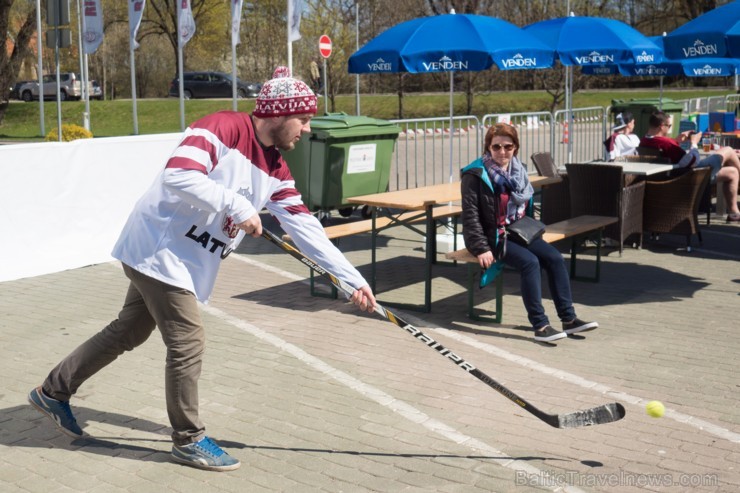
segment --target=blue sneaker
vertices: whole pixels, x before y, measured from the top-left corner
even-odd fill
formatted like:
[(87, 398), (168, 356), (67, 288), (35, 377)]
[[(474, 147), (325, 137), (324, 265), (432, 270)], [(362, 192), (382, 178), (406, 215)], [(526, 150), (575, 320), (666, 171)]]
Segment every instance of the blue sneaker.
[(82, 429), (79, 427), (69, 405), (68, 401), (60, 401), (47, 396), (42, 390), (42, 386), (32, 390), (28, 397), (29, 402), (39, 411), (51, 419), (60, 430), (71, 437), (80, 438), (84, 436)]
[(232, 457), (223, 450), (212, 440), (208, 437), (204, 437), (200, 441), (184, 445), (173, 445), (172, 452), (172, 456), (175, 461), (179, 463), (197, 468), (214, 471), (230, 471), (240, 468), (240, 461)]

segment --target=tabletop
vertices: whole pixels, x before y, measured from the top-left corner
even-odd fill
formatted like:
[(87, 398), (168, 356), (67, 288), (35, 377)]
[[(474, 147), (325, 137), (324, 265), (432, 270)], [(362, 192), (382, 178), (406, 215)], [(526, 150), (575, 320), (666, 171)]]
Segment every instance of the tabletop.
[(648, 176), (671, 171), (678, 168), (678, 165), (674, 164), (639, 162), (616, 162), (594, 161), (588, 164), (600, 164), (617, 165), (622, 167), (625, 174)]
[[(460, 181), (440, 184), (387, 192), (351, 197), (347, 199), (348, 203), (367, 205), (369, 206), (413, 210), (422, 209), (429, 206), (461, 200)], [(561, 177), (547, 177), (535, 175), (529, 176), (530, 182), (534, 188), (538, 188), (560, 182)]]

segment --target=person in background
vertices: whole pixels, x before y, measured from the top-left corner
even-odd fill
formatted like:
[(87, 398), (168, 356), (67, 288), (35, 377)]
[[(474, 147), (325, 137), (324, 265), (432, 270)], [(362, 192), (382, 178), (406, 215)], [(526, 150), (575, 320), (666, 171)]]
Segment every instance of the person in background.
[(313, 91), (317, 93), (321, 93), (323, 82), (320, 69), (318, 64), (317, 59), (313, 58), (310, 63), (310, 75)]
[(640, 138), (633, 133), (635, 124), (635, 121), (632, 113), (626, 111), (616, 115), (615, 120), (615, 125), (612, 130), (612, 134), (604, 143), (609, 157), (609, 161), (614, 161), (617, 157), (626, 156), (637, 155), (637, 148), (640, 144)]
[[(640, 146), (658, 148), (662, 154), (680, 167), (711, 167), (711, 180), (723, 184), (725, 197), (730, 211), (726, 219), (726, 223), (740, 223), (740, 209), (738, 209), (738, 185), (740, 181), (740, 160), (734, 150), (729, 147), (723, 147), (708, 155), (702, 159), (697, 147), (702, 138), (702, 133), (689, 131), (680, 133), (675, 139), (668, 136), (672, 125), (671, 116), (659, 110), (651, 115), (649, 121), (649, 129), (647, 135), (641, 139)], [(690, 140), (690, 150), (683, 150), (679, 145)]]
[[(500, 123), (489, 128), (486, 134), (482, 157), (464, 168), (461, 177), (463, 236), (467, 249), (476, 256), (482, 269), (490, 269), (495, 263), (502, 262), (520, 271), (522, 299), (534, 332), (534, 340), (542, 342), (549, 342), (564, 338), (568, 335), (597, 328), (599, 323), (583, 321), (577, 317), (573, 306), (570, 282), (564, 259), (558, 250), (540, 238), (525, 246), (509, 241), (505, 243), (505, 248), (500, 248), (505, 240), (505, 226), (522, 218), (534, 192), (525, 168), (518, 158), (519, 140), (517, 130), (511, 125)], [(551, 326), (542, 304), (541, 268), (546, 270), (550, 289), (563, 330), (558, 330)]]
[(189, 127), (159, 176), (134, 207), (113, 250), (113, 256), (121, 261), (130, 284), (119, 317), (72, 352), (51, 371), (42, 385), (29, 392), (28, 401), (67, 435), (77, 438), (84, 436), (68, 402), (82, 384), (122, 354), (144, 344), (157, 326), (167, 349), (165, 372), (165, 395), (168, 415), (172, 428), (172, 457), (175, 462), (206, 470), (230, 471), (241, 465), (205, 434), (205, 426), (199, 418), (198, 384), (205, 347), (205, 332), (197, 303), (209, 300), (221, 263), (246, 235), (262, 236), (261, 210), (266, 207), (293, 239), (299, 249), (356, 289), (350, 299), (363, 310), (373, 311), (376, 303), (367, 282), (327, 237), (320, 222), (306, 208), (280, 150), (292, 150), (303, 134), (310, 131), (310, 122), (317, 109), (315, 94), (303, 82), (291, 77), (287, 67), (278, 67), (272, 79), (264, 84), (257, 98), (253, 114), (223, 111), (199, 119)]

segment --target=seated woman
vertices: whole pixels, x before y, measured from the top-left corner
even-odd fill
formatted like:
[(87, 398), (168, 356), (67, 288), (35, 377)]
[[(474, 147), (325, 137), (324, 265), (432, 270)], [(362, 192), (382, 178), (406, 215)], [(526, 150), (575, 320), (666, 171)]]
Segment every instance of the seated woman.
[[(485, 137), (483, 156), (463, 169), (461, 178), (463, 234), (467, 249), (478, 258), (481, 268), (487, 269), (497, 262), (502, 262), (520, 271), (522, 297), (529, 321), (535, 330), (534, 337), (536, 341), (550, 342), (563, 338), (570, 334), (597, 328), (597, 322), (585, 322), (577, 317), (573, 305), (568, 274), (563, 257), (558, 250), (540, 238), (525, 246), (508, 241), (505, 249), (498, 248), (505, 239), (505, 226), (516, 221), (523, 216), (532, 196), (533, 190), (524, 167), (517, 157), (519, 146), (518, 134), (513, 126), (499, 123), (489, 128)], [(557, 330), (551, 326), (542, 304), (541, 281), (541, 268), (546, 269), (550, 289), (563, 330)], [(500, 258), (494, 258), (494, 251), (499, 252)]]
[(640, 144), (640, 138), (633, 133), (635, 124), (633, 114), (625, 111), (616, 115), (615, 120), (615, 125), (612, 130), (612, 134), (604, 143), (609, 156), (608, 161), (614, 161), (617, 157), (624, 156), (637, 155), (637, 148)]

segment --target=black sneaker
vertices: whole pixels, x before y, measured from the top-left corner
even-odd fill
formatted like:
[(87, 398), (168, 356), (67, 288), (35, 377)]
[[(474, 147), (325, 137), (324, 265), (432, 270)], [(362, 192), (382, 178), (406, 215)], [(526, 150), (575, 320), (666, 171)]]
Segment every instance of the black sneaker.
[(579, 332), (593, 330), (598, 327), (598, 322), (587, 322), (576, 318), (570, 322), (563, 322), (562, 326), (564, 334), (574, 334)]
[(548, 325), (544, 327), (535, 331), (534, 337), (535, 341), (549, 342), (561, 339), (567, 337), (566, 333), (554, 329), (552, 326)]

